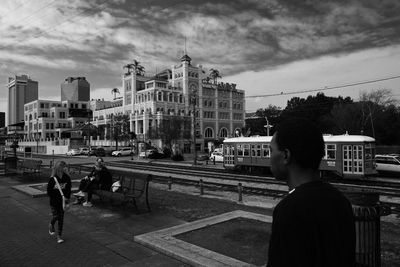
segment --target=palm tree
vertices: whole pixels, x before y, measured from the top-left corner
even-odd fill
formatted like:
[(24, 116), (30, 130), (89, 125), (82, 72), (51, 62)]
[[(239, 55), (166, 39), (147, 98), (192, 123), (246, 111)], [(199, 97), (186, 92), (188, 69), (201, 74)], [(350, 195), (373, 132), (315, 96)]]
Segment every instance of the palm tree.
[(129, 74), (133, 72), (134, 70), (137, 75), (144, 75), (145, 71), (145, 69), (140, 63), (140, 62), (135, 59), (134, 58), (133, 63), (129, 63), (122, 68), (126, 69), (125, 68), (127, 69), (127, 74)]
[(213, 80), (215, 85), (217, 83), (217, 79), (219, 78), (223, 78), (222, 77), (217, 69), (212, 69), (214, 68), (210, 69), (210, 76)]
[(119, 89), (117, 88), (113, 88), (111, 91), (112, 94), (114, 94), (114, 101), (116, 99), (116, 95), (117, 93), (120, 94)]

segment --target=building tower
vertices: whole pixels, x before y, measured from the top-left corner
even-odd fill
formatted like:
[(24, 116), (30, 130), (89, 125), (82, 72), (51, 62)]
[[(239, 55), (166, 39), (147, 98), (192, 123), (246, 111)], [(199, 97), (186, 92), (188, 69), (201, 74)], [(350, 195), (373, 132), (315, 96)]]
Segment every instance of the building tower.
[(9, 77), (8, 84), (7, 83), (8, 91), (8, 125), (12, 125), (24, 121), (24, 104), (38, 99), (38, 82), (32, 80), (26, 75), (20, 75), (22, 76)]
[(89, 101), (90, 99), (90, 85), (88, 81), (87, 81), (85, 77), (69, 77), (65, 79), (65, 80), (61, 85), (61, 101), (69, 100), (72, 101)]

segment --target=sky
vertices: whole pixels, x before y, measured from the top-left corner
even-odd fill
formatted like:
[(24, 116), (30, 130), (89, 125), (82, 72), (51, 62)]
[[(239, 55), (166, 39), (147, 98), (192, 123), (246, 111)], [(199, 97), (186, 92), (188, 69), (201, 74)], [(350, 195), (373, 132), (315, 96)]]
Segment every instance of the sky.
[[(400, 0), (339, 0), (333, 1), (301, 0), (108, 0), (0, 0), (0, 80), (4, 84), (0, 98), (0, 111), (7, 111), (7, 77), (24, 74), (39, 82), (39, 99), (60, 100), (60, 85), (68, 76), (85, 76), (91, 85), (91, 98), (112, 99), (111, 88), (120, 88), (124, 65), (136, 59), (145, 67), (146, 73), (151, 74), (176, 64), (184, 53), (186, 39), (186, 50), (194, 65), (200, 64), (206, 69), (218, 69), (222, 77), (221, 81), (236, 83), (238, 88), (245, 90), (247, 113), (271, 105), (284, 108), (288, 100), (295, 96), (304, 98), (319, 91), (329, 96), (349, 96), (356, 101), (361, 93), (382, 89), (391, 89), (394, 98), (400, 99)], [(356, 86), (347, 86), (355, 83), (363, 83)]]

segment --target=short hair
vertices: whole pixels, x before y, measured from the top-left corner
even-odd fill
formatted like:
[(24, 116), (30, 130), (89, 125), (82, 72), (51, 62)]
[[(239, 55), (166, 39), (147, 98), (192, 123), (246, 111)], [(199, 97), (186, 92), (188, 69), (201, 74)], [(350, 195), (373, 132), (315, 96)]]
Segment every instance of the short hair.
[(322, 158), (324, 156), (325, 150), (323, 137), (321, 132), (317, 126), (309, 120), (304, 118), (290, 118), (280, 123), (276, 129), (276, 139), (279, 150), (288, 149), (291, 153), (291, 155), (296, 163), (300, 166), (304, 168), (318, 169)]
[(96, 159), (96, 162), (103, 163), (104, 162), (103, 158), (99, 157)]

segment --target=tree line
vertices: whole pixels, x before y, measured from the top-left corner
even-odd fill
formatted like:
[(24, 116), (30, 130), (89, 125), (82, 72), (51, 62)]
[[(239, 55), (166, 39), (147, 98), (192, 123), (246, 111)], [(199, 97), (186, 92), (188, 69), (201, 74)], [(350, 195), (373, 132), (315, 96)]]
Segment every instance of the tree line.
[[(317, 124), (323, 133), (330, 134), (345, 134), (364, 135), (374, 137), (378, 145), (400, 145), (400, 107), (397, 102), (393, 97), (391, 90), (385, 89), (381, 89), (362, 94), (357, 102), (349, 97), (329, 97), (321, 93), (306, 98), (294, 97), (287, 102), (287, 106), (283, 109), (270, 104), (267, 108), (257, 110), (252, 118), (246, 119), (246, 125), (242, 132), (253, 135), (266, 135), (266, 125), (277, 125), (281, 121), (289, 117), (303, 117), (308, 118)], [(274, 127), (271, 127), (270, 135), (274, 133)]]

